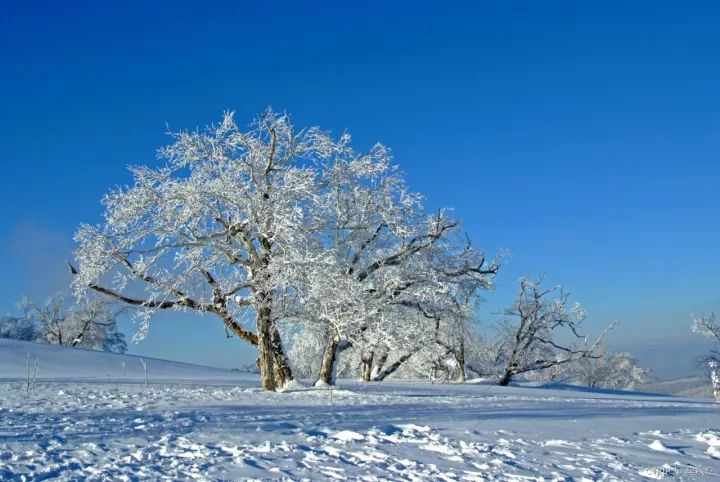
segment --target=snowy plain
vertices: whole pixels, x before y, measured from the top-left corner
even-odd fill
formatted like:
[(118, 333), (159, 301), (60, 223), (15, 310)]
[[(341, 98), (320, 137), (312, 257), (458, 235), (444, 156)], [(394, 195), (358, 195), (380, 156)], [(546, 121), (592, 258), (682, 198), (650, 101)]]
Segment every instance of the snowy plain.
[[(464, 384), (431, 384), (425, 381), (390, 381), (366, 384), (342, 379), (334, 390), (296, 387), (283, 393), (261, 393), (255, 375), (146, 358), (150, 382), (146, 387), (140, 358), (0, 339), (0, 480), (579, 480), (717, 480), (720, 476), (720, 405), (709, 399), (679, 398), (654, 394), (596, 391), (566, 386), (520, 386), (500, 387), (484, 381)], [(36, 387), (27, 393), (27, 354), (39, 360)]]

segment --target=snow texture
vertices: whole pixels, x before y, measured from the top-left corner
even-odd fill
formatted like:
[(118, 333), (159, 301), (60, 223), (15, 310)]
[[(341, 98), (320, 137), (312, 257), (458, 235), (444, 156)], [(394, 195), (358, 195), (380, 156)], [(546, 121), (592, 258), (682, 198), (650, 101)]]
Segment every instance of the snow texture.
[[(545, 388), (526, 386), (501, 387), (484, 383), (430, 385), (425, 382), (360, 383), (341, 380), (333, 391), (299, 388), (280, 393), (259, 391), (257, 376), (149, 359), (151, 385), (146, 386), (137, 357), (1, 340), (0, 351), (0, 480), (446, 480), (649, 480), (656, 479), (715, 480), (720, 471), (720, 405), (710, 401), (614, 391), (574, 390), (570, 387)], [(25, 379), (27, 352), (40, 359), (40, 378), (34, 393), (27, 394)], [(135, 370), (123, 379), (120, 364), (124, 361)], [(153, 381), (153, 368), (163, 377)]]

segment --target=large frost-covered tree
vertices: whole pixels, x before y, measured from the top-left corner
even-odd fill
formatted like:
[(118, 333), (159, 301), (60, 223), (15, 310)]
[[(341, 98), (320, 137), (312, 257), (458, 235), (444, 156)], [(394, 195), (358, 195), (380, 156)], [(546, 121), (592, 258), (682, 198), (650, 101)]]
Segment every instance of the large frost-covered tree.
[[(397, 168), (390, 164), (390, 150), (379, 144), (363, 154), (352, 150), (348, 133), (335, 140), (317, 128), (295, 131), (287, 115), (266, 111), (246, 133), (238, 128), (229, 113), (222, 123), (199, 132), (173, 134), (176, 141), (159, 152), (166, 162), (161, 168), (132, 168), (134, 184), (106, 195), (104, 221), (97, 226), (83, 225), (76, 234), (78, 269), (73, 268), (76, 293), (90, 289), (140, 308), (137, 313), (141, 323), (136, 339), (146, 335), (153, 312), (162, 309), (190, 310), (217, 315), (229, 331), (258, 348), (262, 387), (268, 389), (279, 389), (294, 378), (281, 338), (281, 327), (288, 323), (308, 328), (308, 335), (325, 337), (319, 379), (330, 383), (338, 350), (351, 347), (362, 352), (366, 366), (375, 366), (375, 379), (385, 378), (418, 350), (429, 322), (457, 311), (458, 301), (481, 288), (489, 288), (498, 266), (468, 244), (458, 242), (459, 223), (442, 212), (426, 215), (419, 195), (410, 192)], [(254, 329), (245, 324), (254, 316)]]

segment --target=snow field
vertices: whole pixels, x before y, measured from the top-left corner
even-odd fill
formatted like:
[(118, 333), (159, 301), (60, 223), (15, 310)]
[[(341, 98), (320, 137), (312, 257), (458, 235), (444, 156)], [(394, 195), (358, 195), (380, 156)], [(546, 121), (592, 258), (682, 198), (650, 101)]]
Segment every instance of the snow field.
[[(259, 391), (257, 376), (158, 360), (147, 362), (164, 376), (145, 385), (141, 372), (126, 377), (118, 376), (118, 361), (138, 366), (138, 358), (43, 345), (0, 343), (0, 453), (0, 480), (20, 481), (29, 480), (343, 480), (456, 481), (495, 480), (648, 480), (657, 479), (716, 480), (720, 471), (720, 405), (708, 400), (557, 386), (547, 388), (537, 385), (501, 387), (485, 382), (458, 384), (430, 384), (424, 381), (366, 383), (343, 380), (333, 390), (305, 388), (299, 383), (283, 393)], [(28, 393), (25, 377), (27, 351), (55, 367), (54, 377), (39, 378), (34, 390)]]
[(39, 382), (35, 395), (27, 395), (23, 382), (0, 383), (0, 480), (39, 480), (49, 478), (61, 480), (226, 480), (230, 479), (295, 480), (643, 480), (696, 472), (700, 478), (720, 474), (720, 433), (718, 407), (712, 403), (660, 397), (579, 394), (533, 388), (396, 383), (374, 384), (346, 383), (334, 391), (331, 406), (327, 390), (303, 390), (275, 393), (219, 384), (203, 385)]

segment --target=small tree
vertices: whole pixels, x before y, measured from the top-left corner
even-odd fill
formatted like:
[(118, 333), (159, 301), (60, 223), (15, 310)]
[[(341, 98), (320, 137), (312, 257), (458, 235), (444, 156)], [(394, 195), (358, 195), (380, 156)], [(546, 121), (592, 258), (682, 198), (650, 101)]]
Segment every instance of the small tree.
[(572, 382), (593, 388), (604, 388), (620, 390), (631, 390), (641, 385), (649, 382), (652, 378), (651, 372), (647, 368), (640, 366), (636, 359), (626, 352), (616, 354), (606, 353), (603, 347), (596, 347), (596, 357), (583, 357), (570, 364), (564, 374)]
[[(543, 277), (536, 282), (523, 277), (520, 281), (520, 291), (513, 306), (505, 312), (507, 317), (501, 324), (500, 328), (503, 335), (501, 360), (504, 366), (499, 384), (503, 386), (507, 385), (515, 375), (546, 369), (569, 363), (581, 358), (600, 356), (594, 351), (604, 333), (593, 346), (587, 347), (586, 338), (578, 332), (587, 315), (579, 303), (568, 306), (568, 294), (560, 287), (546, 289), (542, 287)], [(558, 340), (557, 335), (563, 329), (575, 342), (564, 343)]]
[(25, 298), (21, 303), (24, 313), (24, 319), (34, 326), (39, 334), (38, 340), (46, 343), (124, 353), (127, 349), (123, 334), (117, 329), (117, 321), (121, 311), (114, 308), (112, 304), (104, 300), (93, 298), (86, 298), (78, 304), (69, 304), (63, 294), (56, 294), (41, 305), (39, 305)]

